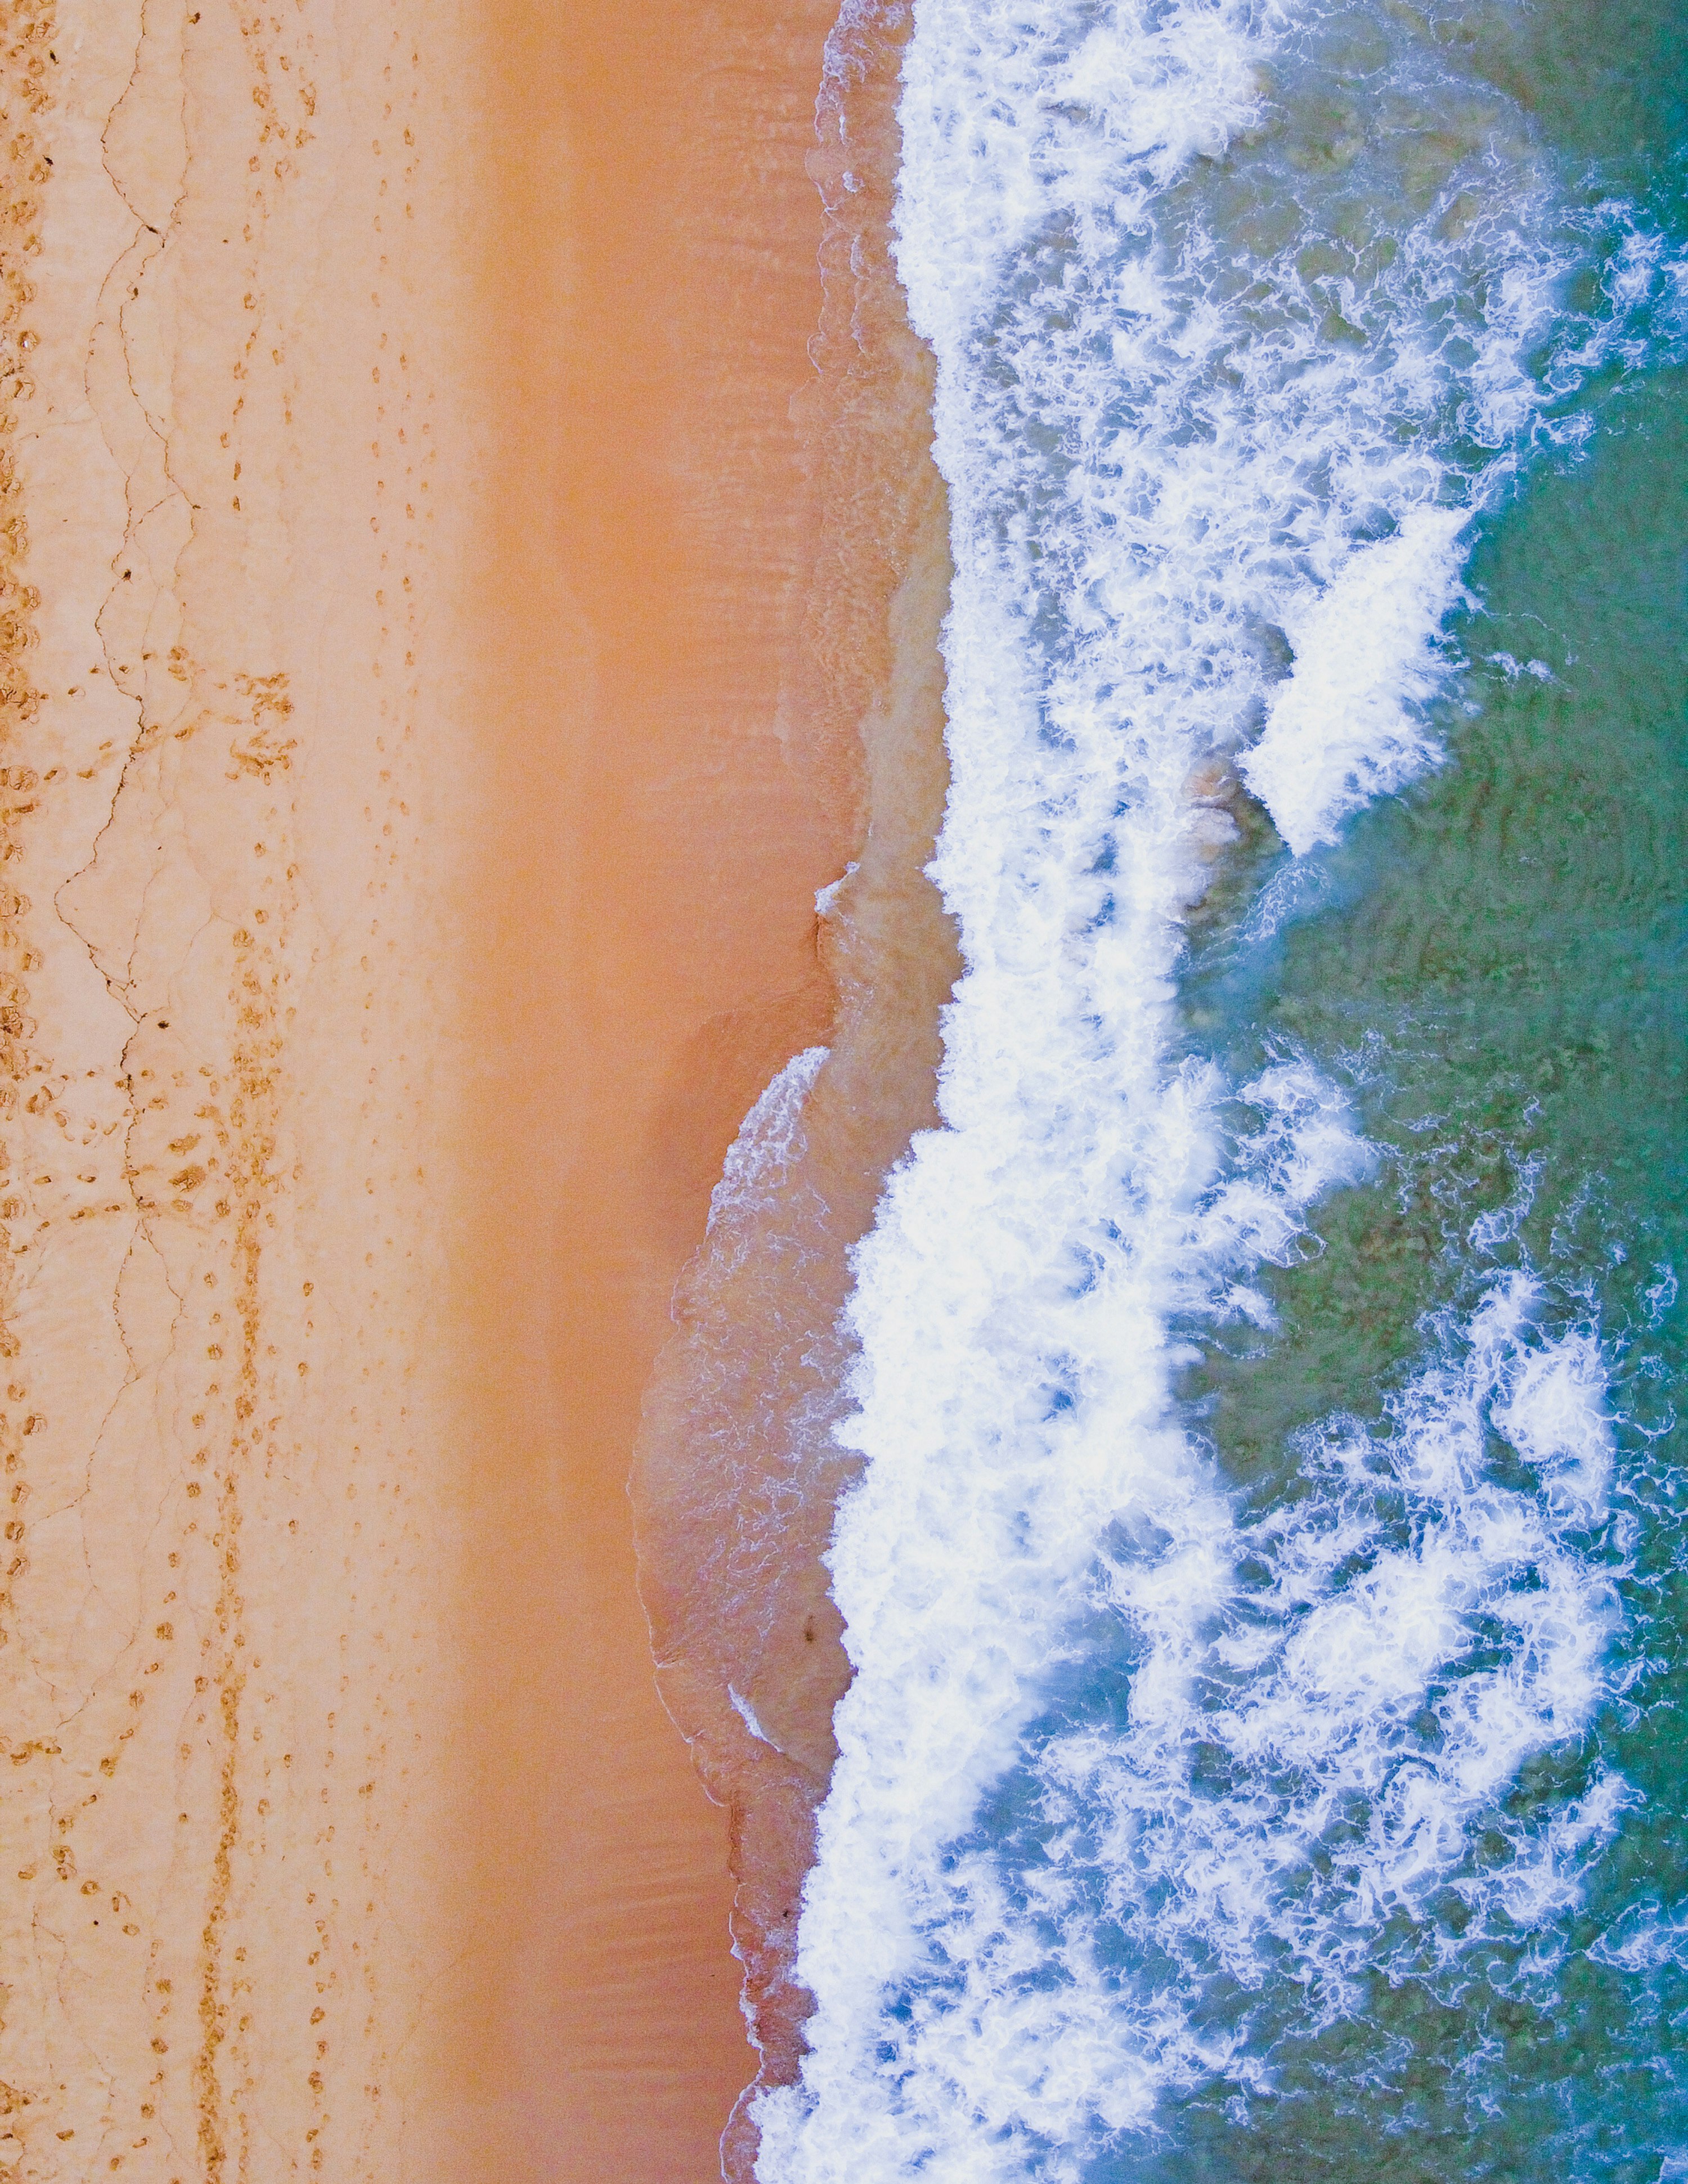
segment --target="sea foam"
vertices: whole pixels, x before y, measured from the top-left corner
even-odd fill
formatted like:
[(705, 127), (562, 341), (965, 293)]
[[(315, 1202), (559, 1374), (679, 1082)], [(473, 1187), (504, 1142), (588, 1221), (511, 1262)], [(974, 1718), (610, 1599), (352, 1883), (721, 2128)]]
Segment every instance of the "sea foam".
[[(1256, 2007), (1341, 2012), (1362, 1969), (1399, 1945), (1428, 1978), (1460, 1934), (1529, 1931), (1563, 1908), (1629, 1793), (1597, 1769), (1546, 1817), (1511, 1825), (1496, 1802), (1531, 1756), (1572, 1745), (1613, 1688), (1612, 1429), (1596, 1332), (1546, 1323), (1530, 1275), (1496, 1272), (1464, 1320), (1427, 1326), (1423, 1369), (1379, 1411), (1307, 1429), (1297, 1499), (1254, 1509), (1223, 1480), (1175, 1392), (1202, 1324), (1271, 1324), (1256, 1269), (1304, 1249), (1322, 1197), (1365, 1179), (1374, 1162), (1335, 1083), (1291, 1050), (1244, 1087), (1178, 1052), (1176, 998), (1186, 920), (1228, 832), (1201, 786), (1228, 767), (1299, 856), (1440, 760), (1469, 529), (1535, 451), (1576, 445), (1575, 390), (1678, 292), (1615, 207), (1586, 217), (1562, 205), (1522, 111), (1406, 11), (1204, 0), (917, 0), (905, 81), (899, 259), (916, 324), (937, 352), (936, 452), (951, 491), (955, 578), (945, 641), (953, 792), (933, 870), (961, 927), (967, 969), (945, 1017), (942, 1116), (893, 1178), (857, 1262), (855, 1412), (840, 1435), (865, 1466), (840, 1511), (831, 1564), (855, 1672), (801, 1920), (799, 1970), (817, 2001), (801, 2083), (759, 2103), (763, 2184), (1079, 2177), (1112, 2135), (1150, 2125), (1166, 2091), (1221, 2069), (1249, 2083)], [(1592, 270), (1594, 305), (1573, 312), (1568, 284)]]

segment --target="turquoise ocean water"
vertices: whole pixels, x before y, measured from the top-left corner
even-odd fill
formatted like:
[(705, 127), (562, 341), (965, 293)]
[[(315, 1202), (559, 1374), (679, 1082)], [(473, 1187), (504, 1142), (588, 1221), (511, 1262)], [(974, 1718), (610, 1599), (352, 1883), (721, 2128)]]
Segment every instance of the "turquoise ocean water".
[(856, 1674), (803, 1916), (801, 1967), (818, 2000), (803, 2084), (762, 2102), (764, 2180), (1121, 2180), (1201, 2184), (1295, 2177), (1656, 2184), (1688, 2171), (1688, 12), (1673, 0), (1197, 4), (1197, 0), (917, 0), (905, 81), (899, 264), (939, 367), (938, 451), (955, 506), (956, 593), (945, 636), (955, 790), (935, 871), (961, 926), (967, 970), (946, 1022), (944, 1118), (894, 1178), (858, 1264), (856, 1412), (843, 1435), (865, 1461), (833, 1552)]

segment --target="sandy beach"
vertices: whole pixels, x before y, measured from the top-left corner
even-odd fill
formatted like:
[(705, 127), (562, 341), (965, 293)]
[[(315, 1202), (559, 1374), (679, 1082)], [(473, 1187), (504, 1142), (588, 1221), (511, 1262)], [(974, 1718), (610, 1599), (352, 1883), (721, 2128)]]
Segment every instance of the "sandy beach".
[(805, 170), (829, 7), (747, 0), (694, 14), (638, 0), (610, 14), (384, 0), (251, 12), (221, 0), (19, 0), (7, 11), (4, 467), (6, 1227), (5, 1959), (1, 2174), (22, 2179), (707, 2179), (732, 2103), (753, 2072), (728, 1944), (729, 1837), (656, 1694), (625, 1487), (645, 1384), (727, 1143), (763, 1084), (834, 1017), (813, 899), (855, 853), (863, 807), (853, 723), (794, 732), (789, 696), (818, 554), (817, 475), (793, 413), (820, 311), (821, 201)]
[[(695, 14), (651, 3), (590, 18), (532, 8), (502, 24), (486, 196), (503, 221), (484, 257), (487, 319), (519, 329), (485, 381), (492, 557), (479, 585), (483, 688), (507, 733), (490, 740), (476, 833), (487, 847), (488, 940), (463, 1020), (473, 1097), (458, 1156), (468, 1189), (452, 1290), (471, 1341), (473, 1405), (505, 1455), (465, 1504), (466, 1590), (480, 1664), (460, 1772), (462, 2002), (441, 2019), (511, 2138), (510, 2159), (535, 2176), (711, 2176), (716, 2139), (754, 2064), (738, 2009), (738, 1966), (727, 1953), (728, 1815), (702, 1802), (684, 1747), (657, 1702), (633, 1568), (626, 1486), (641, 1396), (729, 1140), (769, 1076), (830, 1023), (834, 994), (817, 954), (814, 891), (843, 872), (856, 820), (854, 738), (794, 735), (781, 716), (821, 521), (792, 413), (819, 313), (820, 202), (805, 171), (829, 3), (777, 9), (743, 0)], [(452, 2159), (476, 2159), (491, 2126), (476, 2123)]]

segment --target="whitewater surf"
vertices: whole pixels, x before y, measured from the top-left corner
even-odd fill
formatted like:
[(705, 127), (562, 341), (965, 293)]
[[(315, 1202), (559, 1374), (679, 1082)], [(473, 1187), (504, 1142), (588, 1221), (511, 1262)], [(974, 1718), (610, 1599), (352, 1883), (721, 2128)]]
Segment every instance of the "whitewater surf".
[[(853, 1674), (798, 1928), (796, 1973), (815, 2001), (799, 2079), (756, 2101), (763, 2184), (1255, 2177), (1657, 2179), (1687, 2172), (1688, 1843), (1682, 1827), (1680, 1378), (1685, 783), (1688, 47), (1665, 4), (1599, 26), (1565, 5), (1348, 0), (916, 0), (901, 81), (895, 264), (937, 367), (934, 421), (955, 573), (943, 641), (951, 791), (931, 872), (959, 928), (965, 969), (944, 1016), (939, 1127), (916, 1137), (854, 1258), (845, 1414), (831, 1431), (851, 1471), (827, 1560)], [(761, 1103), (777, 1163), (828, 1066), (811, 1049)], [(754, 1130), (722, 1190), (752, 1187)]]

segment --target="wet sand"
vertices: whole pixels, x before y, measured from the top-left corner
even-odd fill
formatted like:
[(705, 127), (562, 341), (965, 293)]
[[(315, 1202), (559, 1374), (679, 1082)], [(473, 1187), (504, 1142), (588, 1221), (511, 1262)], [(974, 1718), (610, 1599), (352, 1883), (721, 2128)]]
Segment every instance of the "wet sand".
[(824, 1562), (838, 1496), (853, 1474), (830, 1433), (844, 1408), (850, 1345), (839, 1318), (850, 1289), (850, 1249), (868, 1227), (887, 1172), (919, 1128), (934, 1126), (939, 1014), (959, 967), (952, 926), (926, 872), (948, 787), (939, 632), (949, 596), (948, 505), (931, 453), (932, 357), (911, 332), (891, 254), (891, 214), (901, 145), (895, 110), (909, 11), (891, 1), (852, 8), (829, 50), (811, 171), (825, 206), (822, 324), (811, 349), (816, 372), (799, 407), (805, 454), (824, 513), (785, 710), (827, 754), (861, 753), (861, 825), (846, 875), (827, 889), (818, 944), (838, 999), (811, 1089), (767, 1151), (735, 1153), (735, 1182), (675, 1294), (676, 1327), (649, 1383), (633, 1485), (643, 1595), (649, 1609), (663, 1692), (707, 1782), (733, 1814), (734, 1929), (760, 2068), (730, 2126), (723, 2153), (733, 2184), (750, 2178), (756, 2147), (755, 2092), (795, 2080), (811, 2000), (794, 1970), (800, 1892), (833, 1759), (833, 1711), (850, 1674)]
[(819, 526), (792, 415), (819, 313), (820, 203), (805, 170), (831, 3), (775, 8), (756, 0), (693, 12), (649, 0), (612, 11), (511, 10), (499, 49), (500, 230), (488, 237), (487, 316), (516, 329), (490, 379), (495, 553), (485, 577), (485, 689), (513, 734), (499, 739), (482, 832), (499, 843), (480, 984), (464, 1019), (478, 1082), (464, 1171), (486, 1159), (483, 1115), (499, 1117), (479, 1204), (465, 1209), (457, 1293), (477, 1336), (479, 1416), (504, 1454), (466, 1511), (476, 1656), (520, 1669), (476, 1689), (465, 1826), (467, 1951), (450, 2025), (473, 2028), (470, 2075), (500, 2120), (476, 2119), (455, 2154), (471, 2159), (502, 2131), (510, 2154), (473, 2173), (684, 2178), (715, 2173), (714, 2142), (750, 2070), (727, 1936), (727, 1814), (700, 1804), (687, 1750), (657, 1703), (634, 1576), (627, 1482), (641, 1396), (727, 1143), (771, 1074), (829, 1025), (834, 991), (817, 956), (814, 890), (842, 872), (856, 825), (855, 736), (782, 716)]
[(816, 315), (820, 207), (804, 168), (829, 6), (742, 0), (703, 12), (632, 0), (595, 20), (538, 1), (299, 0), (285, 13), (153, 0), (14, 0), (0, 64), (12, 252), (3, 267), (5, 855), (0, 932), (8, 1539), (2, 2173), (29, 2177), (701, 2180), (752, 2062), (736, 2005), (727, 1814), (706, 1802), (655, 1691), (625, 1489), (643, 1384), (726, 1145), (760, 1085), (833, 1017), (812, 900), (851, 853), (861, 815), (854, 742), (781, 705), (820, 531), (792, 410)]

